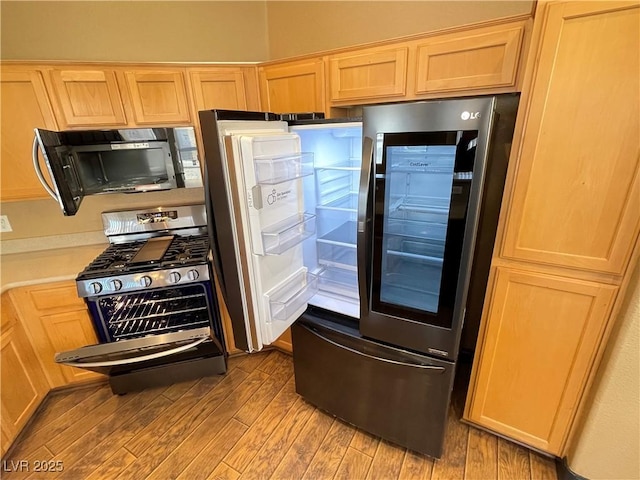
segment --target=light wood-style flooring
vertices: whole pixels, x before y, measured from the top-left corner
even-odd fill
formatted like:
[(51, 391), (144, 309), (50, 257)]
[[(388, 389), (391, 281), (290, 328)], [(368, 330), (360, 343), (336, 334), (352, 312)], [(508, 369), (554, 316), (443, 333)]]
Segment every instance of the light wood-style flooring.
[[(157, 479), (195, 480), (200, 479), (399, 479), (556, 480), (553, 461), (512, 443), (459, 422), (463, 398), (460, 394), (452, 403), (443, 458), (436, 461), (371, 436), (315, 408), (295, 393), (292, 358), (277, 351), (230, 358), (228, 374), (115, 397), (106, 384), (52, 393), (3, 462), (2, 479)], [(64, 469), (60, 472), (32, 472), (36, 461), (60, 461)], [(12, 471), (20, 459), (29, 461), (30, 471)]]

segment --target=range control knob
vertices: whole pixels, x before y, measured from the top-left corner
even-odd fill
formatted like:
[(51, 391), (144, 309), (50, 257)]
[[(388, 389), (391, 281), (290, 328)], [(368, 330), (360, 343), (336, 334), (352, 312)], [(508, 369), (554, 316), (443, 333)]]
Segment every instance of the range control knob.
[(110, 287), (115, 291), (117, 291), (121, 290), (123, 285), (121, 281), (117, 279), (112, 279), (114, 280), (110, 280), (109, 283)]
[(142, 276), (140, 280), (140, 282), (141, 286), (145, 287), (149, 287), (152, 283), (152, 278), (149, 276)]
[(101, 292), (103, 287), (102, 286), (101, 284), (97, 282), (94, 282), (90, 284), (88, 288), (91, 294), (97, 294)]
[(175, 283), (174, 284), (179, 282), (181, 278), (181, 276), (179, 272), (171, 272), (168, 277), (168, 281), (171, 283)]
[(198, 271), (194, 269), (192, 269), (187, 272), (187, 276), (189, 280), (194, 281), (198, 279), (200, 275)]

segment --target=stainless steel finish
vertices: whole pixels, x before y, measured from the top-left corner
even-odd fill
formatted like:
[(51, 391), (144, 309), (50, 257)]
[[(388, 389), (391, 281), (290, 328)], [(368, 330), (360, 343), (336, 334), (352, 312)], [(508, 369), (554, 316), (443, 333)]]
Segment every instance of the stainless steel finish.
[(361, 356), (376, 361), (411, 368), (415, 368), (433, 371), (435, 373), (441, 373), (445, 371), (445, 368), (440, 366), (426, 365), (399, 361), (375, 356), (348, 346), (344, 345), (332, 340), (328, 337), (324, 337), (312, 329), (308, 329), (309, 333), (330, 344), (339, 349), (341, 349), (356, 355)]
[(177, 229), (201, 229), (207, 225), (206, 213), (204, 204), (183, 206), (169, 206), (143, 210), (103, 212), (102, 219), (105, 235), (110, 238), (111, 243), (117, 243), (113, 239), (122, 239), (124, 234), (127, 240), (136, 239), (136, 234), (145, 234), (144, 238), (148, 238), (148, 232), (164, 232)]
[(82, 368), (91, 367), (103, 367), (128, 365), (171, 356), (195, 347), (207, 340), (207, 338), (200, 338), (191, 343), (177, 347), (173, 349), (143, 356), (119, 360), (96, 362), (65, 362), (56, 360), (57, 363), (63, 363), (69, 366)]
[(371, 186), (371, 179), (373, 156), (373, 140), (369, 137), (363, 137), (363, 148), (362, 167), (360, 179), (358, 203), (358, 225), (357, 240), (358, 284), (360, 300), (360, 310), (368, 309), (369, 301), (369, 289), (371, 274), (370, 260), (371, 244), (371, 234), (370, 236), (372, 213), (372, 207), (370, 190)]
[[(155, 346), (192, 340), (206, 340), (212, 338), (212, 333), (209, 327), (195, 329), (163, 334), (154, 335), (118, 342), (105, 343), (84, 347), (55, 355), (55, 362), (60, 363), (76, 362), (82, 358), (90, 358), (111, 355), (129, 351), (140, 351)], [(83, 366), (88, 366), (84, 362)]]
[[(133, 274), (117, 275), (117, 278), (109, 277), (102, 279), (81, 280), (76, 282), (77, 289), (79, 297), (92, 297), (98, 295), (108, 295), (116, 293), (120, 294), (141, 291), (151, 286), (155, 288), (177, 285), (187, 284), (192, 282), (188, 274), (189, 270), (197, 272), (197, 276), (198, 281), (205, 281), (210, 279), (208, 265), (189, 265), (191, 266), (155, 271), (145, 271)], [(178, 281), (171, 281), (177, 277)], [(121, 288), (114, 288), (119, 285)]]
[[(37, 177), (42, 185), (50, 196), (62, 207), (62, 203), (58, 192), (53, 189), (47, 182), (41, 170), (38, 157), (39, 144), (38, 139), (38, 134), (36, 129), (34, 137), (32, 148), (32, 156), (33, 166)], [(46, 153), (42, 148), (42, 154), (45, 161), (48, 166), (48, 161)]]

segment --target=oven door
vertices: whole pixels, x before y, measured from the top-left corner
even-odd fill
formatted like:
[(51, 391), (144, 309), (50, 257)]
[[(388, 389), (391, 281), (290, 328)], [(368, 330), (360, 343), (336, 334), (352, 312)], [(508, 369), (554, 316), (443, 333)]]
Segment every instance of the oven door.
[(93, 371), (107, 375), (114, 375), (126, 372), (172, 362), (177, 362), (189, 359), (210, 357), (224, 354), (224, 349), (209, 327), (194, 329), (155, 335), (149, 335), (144, 337), (82, 347), (78, 349), (55, 354), (55, 361), (61, 364)]

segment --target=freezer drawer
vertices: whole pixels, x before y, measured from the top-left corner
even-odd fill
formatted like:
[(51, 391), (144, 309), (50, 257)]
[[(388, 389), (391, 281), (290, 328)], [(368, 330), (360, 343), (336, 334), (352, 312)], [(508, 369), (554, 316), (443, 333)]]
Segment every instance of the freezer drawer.
[(437, 458), (441, 456), (451, 390), (453, 385), (455, 367), (454, 363), (415, 354), (364, 339), (359, 334), (357, 329), (329, 321), (308, 310), (292, 327), (296, 391), (308, 401), (331, 414), (377, 436), (413, 450)]

